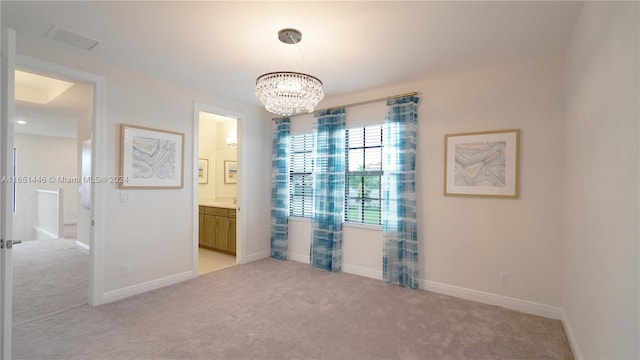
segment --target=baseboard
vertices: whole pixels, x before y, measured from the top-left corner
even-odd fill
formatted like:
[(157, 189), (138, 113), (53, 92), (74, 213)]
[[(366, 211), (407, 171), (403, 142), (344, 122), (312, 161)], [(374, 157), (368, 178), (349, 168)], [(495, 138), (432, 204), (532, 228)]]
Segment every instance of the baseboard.
[(310, 264), (310, 257), (309, 255), (305, 255), (293, 253), (288, 253), (288, 259), (294, 261), (306, 264)]
[[(39, 234), (43, 234), (48, 237), (53, 238), (58, 238), (58, 234), (54, 234), (44, 229), (38, 227), (34, 227), (34, 230)], [(35, 236), (38, 238), (40, 237)]]
[(425, 290), (478, 302), (491, 305), (495, 305), (525, 313), (541, 316), (558, 320), (561, 320), (563, 311), (561, 308), (509, 297), (451, 285), (425, 280), (419, 280), (420, 288)]
[(179, 283), (193, 278), (197, 276), (197, 272), (194, 276), (193, 270), (169, 276), (155, 280), (108, 292), (102, 294), (102, 299), (97, 303), (104, 304), (119, 300), (171, 285)]
[[(425, 290), (487, 304), (495, 305), (530, 314), (561, 320), (563, 315), (563, 308), (556, 307), (504, 296), (456, 286), (425, 280), (419, 280), (419, 287)], [(343, 272), (347, 273), (379, 280), (383, 279), (382, 271), (353, 265), (343, 264), (342, 267)], [(287, 254), (289, 260), (307, 264), (311, 263), (309, 255), (290, 253)]]
[(382, 281), (383, 278), (382, 271), (370, 269), (368, 268), (352, 265), (343, 264), (342, 267), (343, 272), (355, 275), (361, 276), (378, 280)]
[(255, 261), (270, 257), (270, 250), (265, 250), (267, 251), (264, 251), (253, 254), (248, 255), (244, 257), (242, 263), (245, 264)]
[(75, 244), (78, 246), (88, 251), (90, 250), (90, 249), (89, 245), (82, 242), (78, 240), (77, 241), (76, 239)]
[(579, 348), (578, 343), (576, 339), (568, 318), (564, 310), (562, 310), (562, 323), (570, 345), (573, 355), (575, 359), (584, 359)]
[[(380, 271), (354, 265), (342, 264), (342, 271), (351, 274), (361, 276), (378, 280), (382, 280), (382, 272)], [(306, 264), (310, 264), (310, 255), (305, 255), (293, 253), (288, 253), (288, 260), (294, 261)]]

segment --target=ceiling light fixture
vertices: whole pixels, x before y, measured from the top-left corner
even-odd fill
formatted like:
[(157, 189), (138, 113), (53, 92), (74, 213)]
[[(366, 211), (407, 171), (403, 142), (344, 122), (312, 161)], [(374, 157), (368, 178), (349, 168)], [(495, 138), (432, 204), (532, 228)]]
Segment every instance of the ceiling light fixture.
[[(303, 112), (311, 113), (324, 96), (323, 89), (323, 83), (316, 77), (299, 72), (281, 71), (264, 74), (257, 78), (255, 94), (260, 100), (268, 111), (275, 114), (283, 116), (288, 116)], [(278, 32), (278, 37), (281, 42), (288, 44), (297, 44), (301, 41), (302, 33), (295, 29), (283, 29)]]

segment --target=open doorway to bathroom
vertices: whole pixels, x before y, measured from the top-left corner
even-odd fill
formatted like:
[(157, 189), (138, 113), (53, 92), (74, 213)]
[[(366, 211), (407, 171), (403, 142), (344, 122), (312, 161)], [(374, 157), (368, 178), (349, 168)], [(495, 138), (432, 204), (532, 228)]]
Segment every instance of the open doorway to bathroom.
[(236, 228), (238, 189), (238, 160), (237, 119), (200, 110), (199, 114), (198, 169), (198, 270), (199, 275), (222, 269), (236, 264), (236, 253), (237, 247)]

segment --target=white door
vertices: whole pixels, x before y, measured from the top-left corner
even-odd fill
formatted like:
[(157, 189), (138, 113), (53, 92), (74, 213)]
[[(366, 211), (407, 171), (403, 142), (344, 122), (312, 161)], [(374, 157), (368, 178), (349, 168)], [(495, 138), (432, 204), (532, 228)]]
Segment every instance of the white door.
[(13, 121), (15, 108), (14, 93), (15, 59), (15, 31), (11, 29), (3, 29), (1, 44), (0, 99), (0, 209), (0, 239), (2, 239), (0, 248), (0, 318), (1, 322), (0, 351), (0, 360), (11, 359), (12, 301), (12, 249), (14, 242), (12, 235), (12, 229), (14, 198), (14, 182), (10, 180), (14, 175)]

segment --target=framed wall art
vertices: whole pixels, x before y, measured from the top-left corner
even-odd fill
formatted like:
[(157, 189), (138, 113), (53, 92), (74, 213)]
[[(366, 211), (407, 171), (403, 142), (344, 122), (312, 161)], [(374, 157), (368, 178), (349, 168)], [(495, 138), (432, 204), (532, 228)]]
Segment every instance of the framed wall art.
[(198, 161), (198, 176), (199, 184), (207, 184), (208, 182), (208, 159), (199, 158)]
[(229, 184), (233, 184), (237, 183), (238, 174), (237, 171), (237, 162), (235, 161), (224, 161), (224, 183)]
[(445, 135), (445, 161), (444, 194), (448, 196), (475, 196), (513, 198), (519, 198), (519, 150), (520, 130), (516, 129), (506, 130), (452, 134)]
[(120, 173), (123, 181), (119, 183), (121, 188), (141, 189), (152, 188), (183, 188), (183, 172), (184, 134), (174, 132), (129, 125), (121, 124)]

